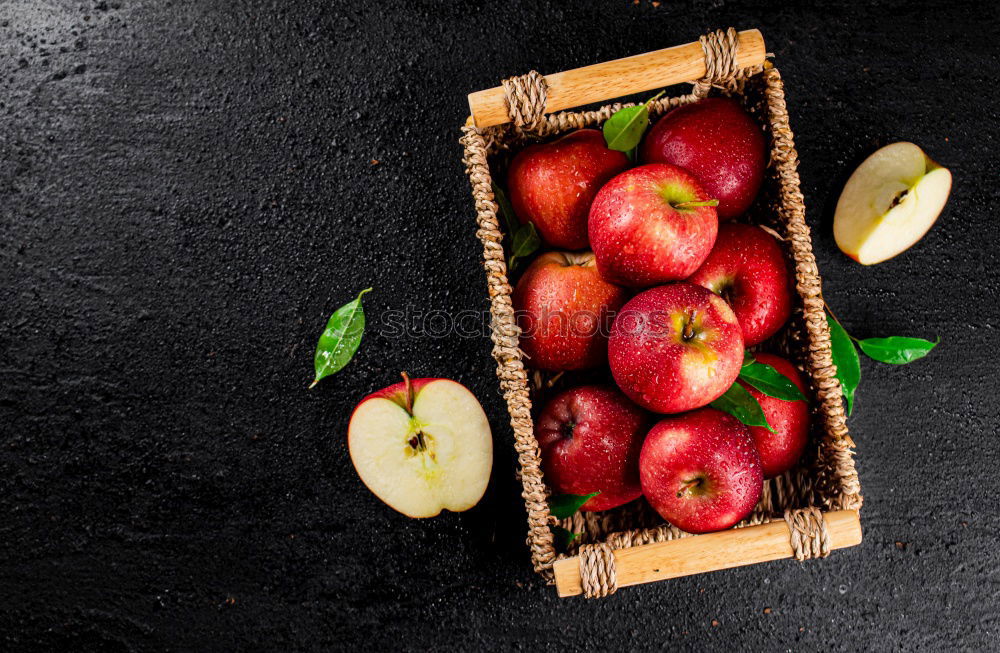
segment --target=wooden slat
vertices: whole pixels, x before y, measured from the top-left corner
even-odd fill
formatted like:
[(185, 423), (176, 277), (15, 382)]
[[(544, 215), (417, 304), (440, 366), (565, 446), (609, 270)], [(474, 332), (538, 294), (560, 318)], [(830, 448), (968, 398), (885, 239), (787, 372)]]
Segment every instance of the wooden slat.
[[(621, 587), (793, 557), (789, 529), (783, 519), (764, 524), (616, 550), (614, 554), (618, 586)], [(853, 510), (842, 510), (824, 514), (832, 550), (859, 545), (862, 540), (859, 512)], [(583, 593), (578, 556), (557, 561), (553, 566), (558, 596), (565, 597)]]
[[(698, 79), (704, 76), (706, 71), (703, 50), (699, 42), (687, 44), (544, 76), (548, 87), (546, 111), (550, 113)], [(478, 128), (509, 123), (502, 86), (471, 93), (468, 97), (473, 122)], [(754, 29), (739, 32), (739, 44), (736, 60), (739, 67), (761, 65), (764, 61), (766, 51), (761, 31)]]

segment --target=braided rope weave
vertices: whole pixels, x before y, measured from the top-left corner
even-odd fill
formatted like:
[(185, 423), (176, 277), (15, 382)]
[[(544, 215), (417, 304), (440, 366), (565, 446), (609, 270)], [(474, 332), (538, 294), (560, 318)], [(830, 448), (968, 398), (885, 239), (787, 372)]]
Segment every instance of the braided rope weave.
[[(736, 68), (737, 33), (732, 28), (703, 36), (701, 42), (706, 59), (706, 76), (693, 84), (690, 94), (656, 100), (649, 110), (655, 116), (706, 96), (713, 87), (744, 101), (748, 109), (766, 123), (771, 143), (768, 183), (774, 186), (773, 210), (761, 217), (784, 243), (794, 265), (797, 292), (802, 303), (785, 334), (773, 343), (807, 370), (816, 401), (817, 431), (815, 452), (802, 465), (765, 484), (761, 501), (741, 527), (782, 519), (789, 525), (791, 547), (797, 560), (825, 556), (830, 550), (822, 510), (859, 509), (863, 500), (853, 457), (854, 444), (848, 433), (841, 389), (833, 365), (819, 273), (814, 259), (797, 169), (798, 161), (779, 72), (769, 62), (752, 69)], [(504, 81), (505, 95), (512, 124), (488, 128), (464, 127), (461, 141), (477, 213), (477, 235), (482, 243), (491, 305), (493, 353), (511, 419), (529, 525), (527, 541), (535, 570), (551, 581), (551, 566), (557, 558), (550, 526), (558, 523), (549, 513), (538, 445), (534, 437), (528, 374), (522, 359), (497, 213), (498, 209), (492, 191), (489, 157), (535, 140), (602, 123), (626, 104), (614, 103), (593, 111), (545, 113), (545, 78), (534, 72)], [(690, 536), (665, 522), (642, 501), (602, 513), (577, 513), (561, 525), (582, 534), (575, 545), (579, 555), (584, 594), (591, 598), (609, 595), (617, 589), (613, 550)]]

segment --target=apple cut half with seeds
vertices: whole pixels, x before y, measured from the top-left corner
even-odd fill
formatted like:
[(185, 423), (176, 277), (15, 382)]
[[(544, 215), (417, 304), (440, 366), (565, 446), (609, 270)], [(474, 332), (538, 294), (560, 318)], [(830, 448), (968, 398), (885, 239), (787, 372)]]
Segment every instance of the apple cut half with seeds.
[(834, 235), (839, 248), (850, 257), (864, 265), (879, 263), (895, 256), (909, 248), (924, 236), (939, 216), (949, 196), (952, 180), (951, 173), (931, 160), (919, 146), (909, 142), (897, 142), (879, 149), (865, 160), (850, 177), (839, 199), (834, 216)]
[(349, 424), (348, 442), (351, 459), (361, 479), (374, 494), (395, 510), (413, 518), (434, 517), (443, 509), (458, 512), (472, 508), (483, 496), (489, 481), (493, 458), (491, 430), (486, 416), (476, 397), (464, 386), (448, 379), (426, 378), (410, 380), (404, 373), (404, 381), (369, 395), (356, 407)]

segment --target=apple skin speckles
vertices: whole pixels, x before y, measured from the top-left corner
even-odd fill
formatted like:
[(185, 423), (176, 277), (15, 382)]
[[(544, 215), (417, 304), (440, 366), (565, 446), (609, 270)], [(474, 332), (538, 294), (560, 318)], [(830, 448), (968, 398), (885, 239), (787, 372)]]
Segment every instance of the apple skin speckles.
[(591, 207), (588, 226), (590, 240), (602, 278), (610, 282), (631, 287), (641, 288), (684, 279), (695, 271), (705, 259), (714, 244), (718, 228), (718, 220), (714, 206), (677, 208), (685, 202), (704, 202), (712, 199), (690, 173), (678, 167), (664, 164), (651, 164), (630, 169), (611, 179), (598, 193)]
[(719, 220), (729, 220), (744, 213), (756, 197), (762, 182), (767, 162), (765, 137), (760, 127), (733, 99), (714, 97), (676, 108), (655, 123), (646, 136), (641, 147), (641, 161), (652, 163), (667, 163), (679, 166), (692, 173), (708, 194), (720, 202), (717, 208)]
[(528, 146), (514, 157), (507, 174), (508, 195), (515, 212), (522, 223), (533, 222), (544, 242), (553, 247), (575, 250), (588, 248), (587, 220), (590, 207), (595, 195), (603, 184), (629, 165), (625, 153), (607, 149), (602, 132), (594, 129), (580, 129), (552, 142)]
[(582, 511), (598, 511), (611, 509), (637, 499), (641, 494), (638, 463), (643, 440), (652, 421), (652, 416), (631, 402), (618, 390), (603, 386), (579, 386), (557, 395), (546, 404), (536, 423), (536, 438), (542, 451), (542, 459), (546, 482), (555, 492), (581, 495), (601, 492), (583, 505)]
[(792, 305), (792, 282), (785, 256), (778, 241), (759, 227), (744, 224), (726, 223), (721, 226), (713, 249), (699, 269), (688, 278), (689, 282), (702, 286), (722, 295), (732, 308), (741, 326), (745, 347), (754, 346), (773, 336), (790, 318)]
[[(756, 426), (748, 427), (760, 455), (764, 478), (771, 478), (777, 476), (794, 467), (800, 459), (808, 443), (810, 423), (810, 407), (806, 401), (787, 401), (767, 396), (740, 380), (739, 382), (758, 402), (768, 422), (774, 430), (774, 434), (763, 427)], [(807, 389), (802, 375), (788, 360), (772, 354), (758, 353), (754, 355), (757, 362), (771, 366), (795, 384), (803, 394), (807, 396)]]
[[(760, 459), (747, 427), (733, 417), (713, 408), (703, 408), (692, 412), (665, 418), (652, 427), (642, 447), (639, 465), (642, 491), (650, 505), (665, 519), (678, 528), (691, 533), (703, 533), (729, 528), (747, 517), (760, 499), (763, 479)], [(686, 439), (677, 438), (678, 432), (686, 433)]]
[(735, 381), (742, 365), (744, 348), (741, 331), (735, 315), (728, 305), (706, 288), (687, 283), (674, 283), (642, 291), (623, 306), (612, 326), (608, 352), (609, 363), (616, 382), (626, 395), (640, 406), (659, 413), (677, 413), (701, 407), (720, 397)]
[(520, 345), (529, 358), (532, 367), (554, 371), (585, 369), (607, 364), (607, 339), (613, 317), (626, 301), (627, 295), (624, 289), (604, 281), (598, 274), (592, 253), (549, 252), (538, 257), (521, 277), (512, 296), (512, 300), (518, 325), (521, 330)]

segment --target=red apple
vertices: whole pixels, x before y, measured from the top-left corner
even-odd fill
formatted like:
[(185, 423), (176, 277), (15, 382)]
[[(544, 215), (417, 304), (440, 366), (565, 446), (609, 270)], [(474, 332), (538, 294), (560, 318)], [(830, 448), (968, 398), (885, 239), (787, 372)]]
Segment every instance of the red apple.
[(549, 370), (579, 370), (604, 364), (607, 359), (607, 340), (614, 314), (621, 308), (627, 297), (625, 290), (603, 280), (598, 273), (592, 253), (549, 252), (538, 257), (525, 272), (516, 286), (512, 299), (521, 333), (520, 346), (528, 356), (532, 367)]
[(533, 222), (544, 242), (554, 247), (570, 249), (582, 249), (588, 246), (587, 223), (588, 211), (596, 193), (605, 182), (628, 166), (628, 159), (624, 153), (606, 148), (603, 133), (594, 129), (580, 129), (550, 143), (532, 145), (519, 152), (512, 161), (507, 175), (508, 193), (513, 209), (522, 222)]
[(721, 220), (733, 218), (745, 212), (754, 200), (762, 182), (767, 161), (764, 136), (760, 126), (734, 101), (728, 98), (712, 97), (674, 109), (654, 124), (642, 144), (642, 160), (651, 163), (668, 163), (680, 166), (691, 172), (710, 196), (719, 200), (718, 215)]
[[(739, 381), (759, 403), (768, 422), (775, 432), (771, 433), (765, 427), (749, 426), (750, 434), (754, 440), (761, 459), (763, 474), (765, 478), (775, 477), (794, 467), (800, 459), (809, 439), (810, 413), (808, 402), (802, 401), (787, 401), (765, 395), (741, 380)], [(757, 353), (753, 356), (760, 363), (772, 366), (781, 374), (789, 379), (805, 394), (806, 386), (799, 371), (788, 360), (771, 354)]]
[(792, 307), (791, 282), (785, 256), (777, 240), (759, 227), (742, 224), (728, 223), (720, 226), (715, 245), (705, 262), (687, 281), (709, 289), (724, 298), (731, 305), (741, 327), (745, 346), (749, 347), (760, 343), (775, 334), (789, 319)]
[(744, 348), (740, 328), (732, 309), (719, 297), (701, 286), (685, 283), (675, 283), (643, 291), (627, 302), (613, 323), (609, 343), (609, 363), (616, 383), (636, 404), (659, 413), (677, 413), (701, 407), (720, 397), (735, 381), (742, 365)]
[(492, 464), (492, 441), (490, 427), (484, 412), (474, 395), (461, 384), (447, 379), (425, 378), (410, 380), (406, 380), (369, 395), (359, 403), (351, 417), (348, 434), (348, 443), (351, 459), (361, 479), (372, 492), (392, 508), (410, 517), (429, 517), (437, 515), (441, 510), (464, 511), (475, 505), (483, 495), (489, 481)]
[(633, 287), (645, 287), (686, 278), (698, 268), (707, 256), (716, 238), (718, 220), (711, 196), (704, 191), (691, 174), (673, 165), (654, 164), (633, 168), (614, 177), (598, 193), (590, 209), (589, 235), (600, 273), (607, 281)]
[(547, 403), (536, 423), (536, 438), (542, 451), (542, 459), (546, 482), (556, 492), (582, 495), (601, 492), (585, 503), (581, 510), (588, 511), (607, 510), (637, 499), (641, 494), (638, 464), (641, 447), (650, 422), (650, 415), (632, 403), (618, 390), (601, 386), (580, 386), (562, 392)]
[(689, 533), (702, 533), (730, 528), (748, 516), (759, 500), (762, 490), (762, 475), (760, 459), (746, 426), (733, 417), (713, 408), (704, 408), (696, 411), (663, 419), (651, 429), (642, 448), (640, 459), (640, 476), (643, 493), (651, 506), (671, 524)]

